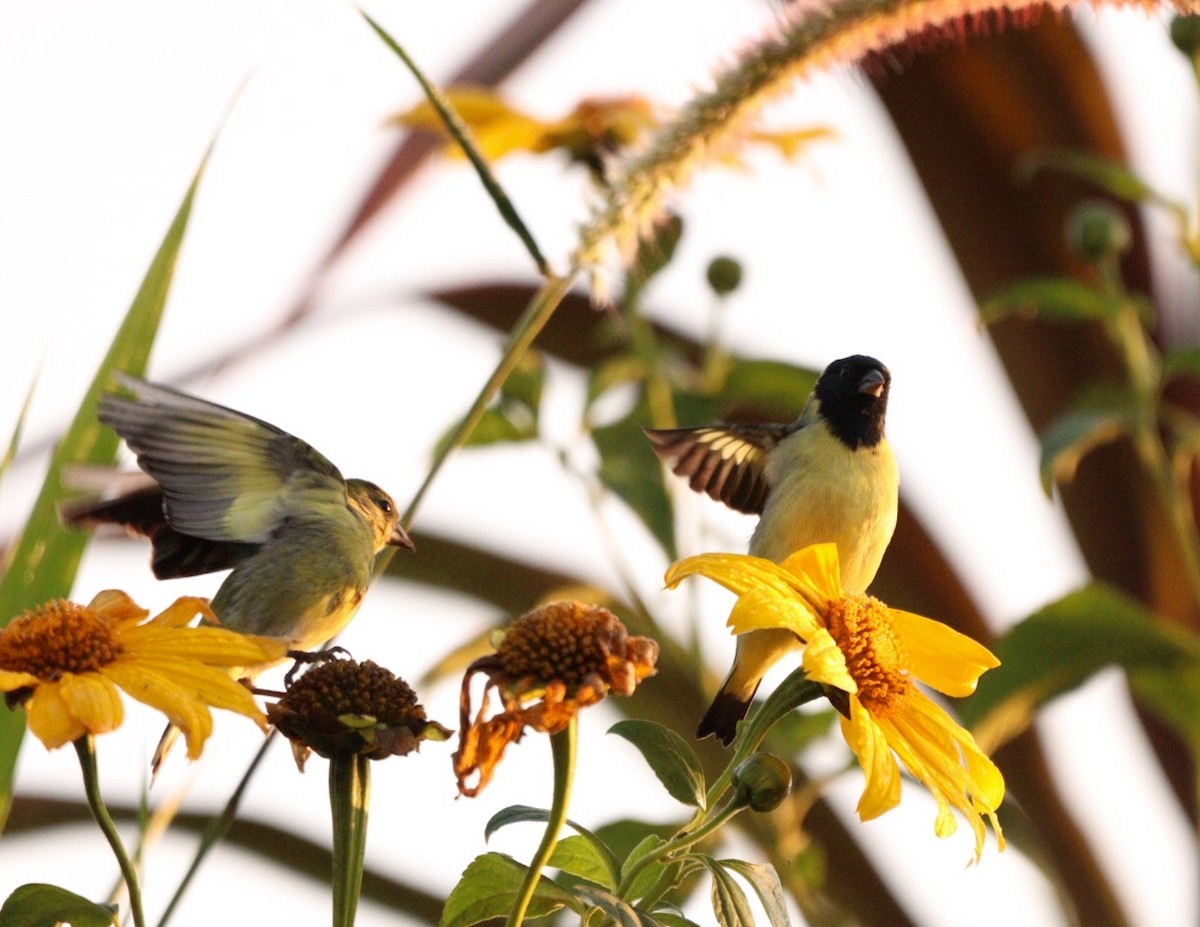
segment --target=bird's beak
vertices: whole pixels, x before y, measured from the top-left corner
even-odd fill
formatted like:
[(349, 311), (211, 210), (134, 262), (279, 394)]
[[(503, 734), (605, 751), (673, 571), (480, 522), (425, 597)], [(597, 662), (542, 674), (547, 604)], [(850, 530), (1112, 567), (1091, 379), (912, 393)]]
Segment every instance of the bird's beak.
[(399, 547), (411, 551), (415, 551), (415, 545), (409, 536), (401, 526), (397, 524), (394, 529), (387, 542), (387, 546)]
[(882, 372), (873, 368), (865, 374), (861, 380), (858, 389), (860, 393), (869, 394), (877, 398), (882, 395), (886, 383), (885, 378)]

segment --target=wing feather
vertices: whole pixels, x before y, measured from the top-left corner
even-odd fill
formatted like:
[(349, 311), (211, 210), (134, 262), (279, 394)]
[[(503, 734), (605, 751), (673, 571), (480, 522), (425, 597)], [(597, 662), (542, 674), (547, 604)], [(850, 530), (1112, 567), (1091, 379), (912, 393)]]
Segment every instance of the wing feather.
[(759, 425), (735, 424), (672, 429), (644, 429), (658, 456), (675, 474), (688, 478), (691, 489), (704, 493), (738, 511), (760, 515), (769, 491), (765, 468), (767, 452), (796, 429), (796, 425)]
[(288, 513), (300, 490), (311, 503), (314, 492), (319, 502), (345, 505), (345, 481), (335, 466), (307, 443), (258, 418), (123, 374), (119, 380), (131, 395), (107, 394), (101, 401), (97, 417), (115, 430), (135, 453), (139, 466), (161, 486), (167, 519), (174, 530), (208, 540), (261, 544)]

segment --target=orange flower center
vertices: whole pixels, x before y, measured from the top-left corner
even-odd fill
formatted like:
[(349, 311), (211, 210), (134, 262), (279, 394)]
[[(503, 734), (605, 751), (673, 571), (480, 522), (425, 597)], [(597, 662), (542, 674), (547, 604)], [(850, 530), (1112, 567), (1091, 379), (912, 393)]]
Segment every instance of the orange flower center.
[(826, 615), (827, 628), (845, 657), (848, 670), (859, 687), (858, 696), (863, 706), (875, 716), (885, 716), (904, 702), (912, 685), (907, 666), (907, 654), (896, 633), (887, 607), (880, 600), (864, 595), (846, 595), (831, 602)]
[(0, 667), (13, 672), (25, 672), (44, 680), (54, 680), (67, 673), (79, 674), (97, 670), (113, 662), (123, 651), (108, 622), (89, 608), (61, 599), (45, 604), (15, 619), (0, 634)]

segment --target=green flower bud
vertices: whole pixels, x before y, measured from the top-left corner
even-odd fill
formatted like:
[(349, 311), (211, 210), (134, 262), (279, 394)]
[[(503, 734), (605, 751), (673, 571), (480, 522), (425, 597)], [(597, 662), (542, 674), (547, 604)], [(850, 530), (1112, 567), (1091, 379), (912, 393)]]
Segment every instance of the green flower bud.
[(759, 812), (771, 811), (780, 805), (790, 792), (792, 778), (790, 769), (786, 763), (775, 755), (763, 753), (755, 753), (742, 762), (734, 771), (732, 779), (736, 794), (736, 801)]
[(1170, 38), (1174, 45), (1186, 56), (1190, 59), (1195, 58), (1200, 50), (1200, 16), (1194, 15), (1181, 15), (1173, 18), (1170, 24)]
[(725, 296), (737, 289), (741, 282), (742, 274), (742, 268), (740, 262), (729, 256), (720, 256), (710, 261), (706, 273), (708, 283), (714, 292), (719, 296)]
[(1068, 239), (1072, 247), (1085, 259), (1094, 261), (1113, 255), (1118, 255), (1127, 251), (1131, 243), (1132, 235), (1129, 223), (1122, 211), (1109, 202), (1101, 200), (1091, 200), (1079, 205), (1073, 212), (1068, 221)]

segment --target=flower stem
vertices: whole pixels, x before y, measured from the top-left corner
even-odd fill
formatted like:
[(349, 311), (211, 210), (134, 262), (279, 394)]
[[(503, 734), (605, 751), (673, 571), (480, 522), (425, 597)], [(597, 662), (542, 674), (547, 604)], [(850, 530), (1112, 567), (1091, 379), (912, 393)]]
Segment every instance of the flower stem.
[(558, 841), (558, 836), (567, 818), (567, 811), (574, 774), (578, 732), (577, 717), (572, 717), (565, 730), (550, 736), (554, 769), (554, 789), (552, 803), (542, 841), (530, 865), (513, 908), (506, 922), (506, 927), (518, 927), (522, 924), (541, 877), (541, 872), (548, 862)]
[(196, 854), (167, 907), (158, 922), (158, 927), (165, 927), (206, 856), (227, 834), (235, 821), (241, 800), (254, 774), (275, 736), (273, 729), (265, 738), (227, 802), (221, 813), (211, 821), (206, 829)]
[(129, 896), (130, 909), (135, 927), (146, 927), (137, 872), (122, 843), (114, 823), (105, 806), (100, 792), (94, 742), (91, 734), (86, 734), (74, 742), (81, 767), (87, 801), (94, 817), (115, 855), (124, 879)]
[(643, 870), (653, 862), (667, 859), (672, 855), (696, 844), (720, 827), (736, 814), (746, 807), (746, 803), (732, 799), (696, 828), (690, 827), (672, 838), (656, 850), (641, 858), (623, 874), (616, 893), (621, 898), (632, 901), (625, 897)]
[(362, 883), (370, 788), (369, 758), (361, 753), (347, 756), (335, 756), (330, 761), (329, 786), (333, 831), (332, 861), (333, 927), (353, 927)]
[[(550, 278), (536, 294), (511, 332), (508, 343), (496, 368), (477, 396), (467, 414), (434, 461), (402, 519), (405, 526), (411, 522), (425, 494), (448, 457), (464, 443), (479, 421), (497, 392), (568, 292), (574, 277)], [(388, 548), (379, 558), (377, 572), (385, 566), (396, 548)]]

